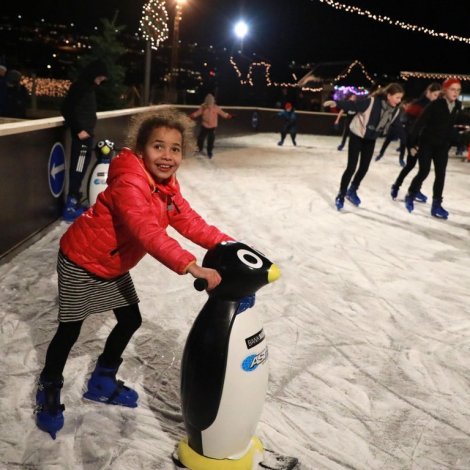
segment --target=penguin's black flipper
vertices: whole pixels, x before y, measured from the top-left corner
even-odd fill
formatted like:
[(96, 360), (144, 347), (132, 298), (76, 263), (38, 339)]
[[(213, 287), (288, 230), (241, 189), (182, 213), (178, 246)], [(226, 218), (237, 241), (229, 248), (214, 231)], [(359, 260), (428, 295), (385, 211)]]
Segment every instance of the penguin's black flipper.
[(264, 449), (264, 457), (263, 461), (259, 465), (260, 469), (271, 470), (301, 470), (301, 468), (297, 458), (289, 456), (282, 455), (272, 450), (268, 449)]

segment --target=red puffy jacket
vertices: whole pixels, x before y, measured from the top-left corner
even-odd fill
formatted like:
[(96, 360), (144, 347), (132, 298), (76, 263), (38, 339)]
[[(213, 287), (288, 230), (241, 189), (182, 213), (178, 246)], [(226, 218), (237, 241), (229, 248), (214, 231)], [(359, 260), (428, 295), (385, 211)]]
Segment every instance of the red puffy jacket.
[(165, 232), (169, 224), (186, 238), (207, 249), (232, 238), (206, 223), (190, 206), (181, 194), (178, 182), (174, 176), (165, 184), (156, 183), (150, 174), (145, 170), (143, 161), (129, 149), (124, 149), (111, 162), (107, 181), (108, 187), (98, 195), (96, 203), (73, 223), (60, 240), (60, 249), (71, 261), (97, 276), (107, 279), (112, 279), (129, 271), (148, 253), (169, 268), (180, 274), (184, 274), (188, 266), (195, 261), (195, 257)]

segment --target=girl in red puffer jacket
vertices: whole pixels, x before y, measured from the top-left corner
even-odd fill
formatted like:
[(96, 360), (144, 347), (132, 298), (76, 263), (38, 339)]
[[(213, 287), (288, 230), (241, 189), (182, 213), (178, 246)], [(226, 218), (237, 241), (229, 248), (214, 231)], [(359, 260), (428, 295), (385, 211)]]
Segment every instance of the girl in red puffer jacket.
[(116, 373), (122, 361), (121, 356), (133, 334), (139, 327), (142, 321), (138, 305), (139, 300), (129, 272), (147, 253), (178, 274), (190, 273), (193, 277), (207, 280), (208, 290), (215, 288), (222, 280), (217, 270), (201, 267), (193, 255), (167, 234), (166, 229), (169, 225), (191, 241), (207, 249), (232, 238), (207, 223), (194, 211), (183, 197), (175, 175), (184, 155), (191, 151), (193, 144), (193, 123), (190, 118), (175, 109), (167, 108), (135, 116), (128, 136), (128, 145), (111, 162), (106, 189), (98, 195), (96, 203), (73, 223), (61, 239), (58, 258), (59, 322), (58, 329), (47, 350), (45, 365), (38, 382), (36, 422), (39, 428), (47, 432), (54, 438), (64, 424), (63, 407), (60, 402), (60, 392), (63, 382), (62, 374), (70, 351), (78, 338), (82, 324), (89, 314), (113, 310), (117, 323), (108, 338), (90, 380), (84, 397), (92, 400), (131, 407), (137, 407), (138, 394), (116, 379)]

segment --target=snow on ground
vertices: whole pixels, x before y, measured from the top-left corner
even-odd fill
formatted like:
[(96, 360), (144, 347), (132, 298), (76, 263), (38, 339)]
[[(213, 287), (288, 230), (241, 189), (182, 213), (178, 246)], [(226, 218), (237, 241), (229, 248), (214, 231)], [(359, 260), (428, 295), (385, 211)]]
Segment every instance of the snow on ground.
[[(214, 160), (201, 156), (186, 158), (178, 175), (186, 198), (207, 220), (264, 253), (282, 269), (282, 279), (258, 292), (255, 310), (263, 321), (270, 349), (270, 385), (257, 433), (267, 448), (299, 457), (303, 470), (332, 469), (470, 469), (470, 380), (469, 189), (470, 165), (452, 157), (448, 168), (444, 206), (451, 213), (448, 222), (430, 217), (430, 204), (418, 204), (413, 215), (407, 212), (402, 201), (406, 188), (401, 190), (398, 201), (391, 201), (388, 189), (400, 170), (394, 142), (381, 162), (373, 162), (359, 192), (363, 202), (359, 209), (347, 203), (343, 212), (336, 211), (333, 203), (346, 162), (346, 151), (337, 152), (338, 137), (300, 135), (295, 149), (287, 139), (284, 147), (277, 147), (276, 133), (217, 140)], [(59, 221), (43, 238), (0, 267), (0, 347), (0, 469), (92, 470), (171, 469), (170, 453), (184, 433), (179, 402), (179, 368), (185, 337), (207, 296), (192, 289), (192, 278), (172, 273), (148, 256), (131, 272), (141, 301), (144, 322), (126, 350), (119, 376), (140, 393), (140, 405), (136, 410), (107, 406), (83, 400), (80, 395), (114, 321), (111, 313), (89, 317), (66, 365), (63, 395), (66, 423), (55, 441), (35, 427), (32, 413), (36, 378), (42, 367), (47, 346), (56, 328), (57, 293), (55, 265), (59, 238), (68, 226)], [(174, 235), (202, 259), (205, 251)], [(431, 197), (432, 173), (422, 189)]]

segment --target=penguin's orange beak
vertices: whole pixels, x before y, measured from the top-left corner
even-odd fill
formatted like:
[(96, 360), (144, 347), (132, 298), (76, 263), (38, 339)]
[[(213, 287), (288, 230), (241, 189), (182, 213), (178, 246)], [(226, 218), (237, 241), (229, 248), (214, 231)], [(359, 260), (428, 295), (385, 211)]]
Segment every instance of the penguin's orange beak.
[(268, 271), (268, 282), (270, 283), (276, 281), (281, 276), (281, 272), (279, 268), (276, 264), (272, 264)]

